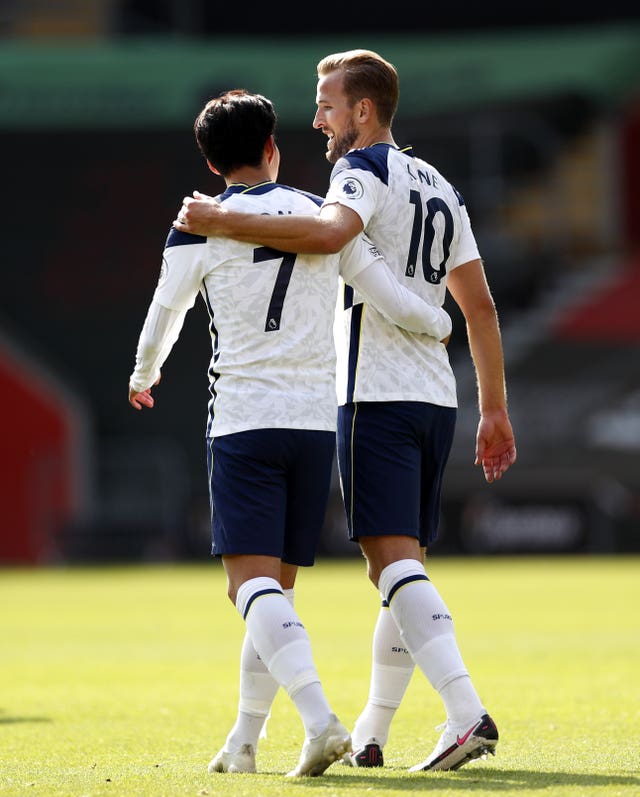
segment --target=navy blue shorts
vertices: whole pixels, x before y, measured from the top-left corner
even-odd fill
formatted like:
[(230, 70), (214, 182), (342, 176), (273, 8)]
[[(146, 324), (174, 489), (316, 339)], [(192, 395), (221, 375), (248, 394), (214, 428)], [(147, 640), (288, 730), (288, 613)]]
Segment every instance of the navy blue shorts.
[(241, 432), (207, 439), (207, 461), (210, 490), (212, 541), (212, 554), (218, 556), (236, 554), (265, 555), (278, 557), (285, 563), (307, 567), (313, 564), (327, 506), (336, 438), (333, 432), (325, 431), (278, 429), (262, 429)]
[(457, 409), (421, 402), (358, 402), (339, 407), (337, 443), (339, 471), (350, 539), (356, 541), (362, 536), (401, 535), (417, 537), (422, 547), (429, 544), (437, 537), (441, 508), (441, 486), (455, 431)]

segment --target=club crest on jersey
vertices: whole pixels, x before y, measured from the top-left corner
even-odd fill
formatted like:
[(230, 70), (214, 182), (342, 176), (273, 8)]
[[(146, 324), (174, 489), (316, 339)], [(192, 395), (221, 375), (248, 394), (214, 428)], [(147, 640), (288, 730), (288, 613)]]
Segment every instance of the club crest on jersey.
[(347, 177), (342, 182), (340, 188), (341, 192), (345, 195), (346, 198), (355, 200), (360, 199), (364, 193), (363, 185), (356, 179), (352, 177)]

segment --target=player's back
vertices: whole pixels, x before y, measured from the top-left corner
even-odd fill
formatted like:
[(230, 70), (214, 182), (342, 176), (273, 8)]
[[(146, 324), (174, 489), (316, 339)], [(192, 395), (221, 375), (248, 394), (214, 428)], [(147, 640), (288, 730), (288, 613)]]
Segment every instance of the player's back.
[[(335, 393), (335, 351), (333, 339), (333, 326), (338, 277), (338, 256), (302, 255), (284, 253), (266, 247), (211, 237), (207, 242), (207, 266), (203, 294), (210, 314), (213, 354), (210, 366), (210, 434), (219, 435), (255, 428), (335, 429), (336, 402)], [(272, 183), (257, 186), (230, 186), (220, 199), (231, 208), (242, 211), (275, 214), (316, 214), (319, 204), (304, 193)]]
[[(374, 242), (399, 281), (433, 306), (442, 306), (445, 300), (447, 274), (453, 268), (478, 256), (462, 198), (451, 184), (431, 165), (413, 156), (411, 150), (403, 151), (385, 143), (359, 150), (354, 150), (335, 165), (326, 202), (337, 201), (353, 209), (361, 216), (367, 234)], [(457, 402), (455, 380), (444, 345), (429, 336), (410, 333), (390, 323), (373, 308), (362, 303), (362, 298), (347, 289), (345, 299), (345, 346), (338, 354), (338, 393), (341, 401), (424, 401), (455, 407)]]

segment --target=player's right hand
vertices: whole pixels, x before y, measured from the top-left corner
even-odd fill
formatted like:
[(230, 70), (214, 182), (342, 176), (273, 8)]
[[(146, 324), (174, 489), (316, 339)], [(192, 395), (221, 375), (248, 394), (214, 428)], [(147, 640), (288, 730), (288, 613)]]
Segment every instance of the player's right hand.
[[(154, 405), (154, 400), (151, 394), (151, 387), (143, 391), (137, 391), (129, 384), (129, 402), (135, 409), (140, 410), (145, 406), (152, 409)], [(152, 386), (156, 386), (160, 383), (162, 376), (161, 372), (159, 372), (158, 376)]]
[(220, 203), (213, 198), (196, 190), (191, 197), (184, 197), (181, 209), (176, 219), (173, 223), (173, 227), (180, 231), (204, 236), (215, 235), (219, 230), (217, 223), (219, 217), (225, 215)]
[(154, 404), (154, 400), (151, 394), (151, 388), (141, 392), (136, 391), (130, 387), (129, 390), (129, 402), (133, 408), (140, 411), (143, 407), (153, 408)]

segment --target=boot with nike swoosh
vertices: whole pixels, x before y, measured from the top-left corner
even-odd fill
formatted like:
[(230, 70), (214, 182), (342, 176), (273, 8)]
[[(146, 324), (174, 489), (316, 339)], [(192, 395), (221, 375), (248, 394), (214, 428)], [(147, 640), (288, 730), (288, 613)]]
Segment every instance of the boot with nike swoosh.
[(432, 753), (425, 761), (410, 768), (410, 772), (445, 770), (456, 770), (472, 760), (481, 757), (486, 758), (487, 754), (495, 755), (495, 748), (499, 739), (497, 727), (494, 722), (488, 714), (484, 714), (475, 721), (465, 726), (455, 726), (445, 723), (443, 732), (437, 744)]

